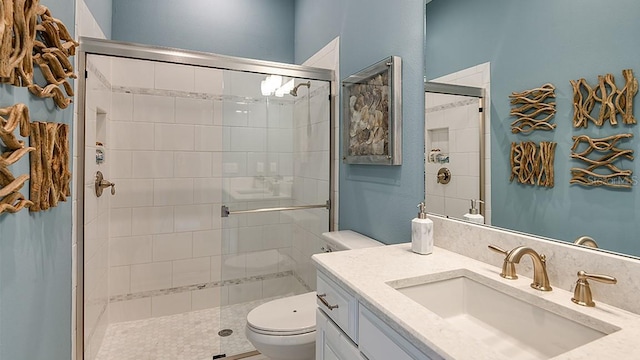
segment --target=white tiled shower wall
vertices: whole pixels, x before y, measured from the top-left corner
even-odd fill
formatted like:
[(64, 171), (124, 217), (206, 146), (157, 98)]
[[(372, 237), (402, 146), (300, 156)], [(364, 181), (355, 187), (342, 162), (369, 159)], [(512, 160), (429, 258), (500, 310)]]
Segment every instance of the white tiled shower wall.
[(89, 56), (87, 60), (87, 70), (90, 74), (86, 82), (87, 100), (85, 108), (85, 153), (84, 214), (84, 330), (85, 359), (93, 359), (96, 355), (104, 337), (109, 320), (108, 304), (109, 230), (109, 210), (111, 198), (107, 196), (97, 197), (94, 188), (95, 173), (100, 170), (108, 180), (110, 173), (108, 163), (96, 164), (96, 141), (105, 142), (107, 126), (111, 112), (111, 91), (107, 79), (110, 73), (110, 64), (108, 59), (94, 56)]
[[(485, 179), (484, 183), (485, 195), (485, 224), (491, 224), (491, 142), (490, 132), (491, 116), (490, 106), (491, 102), (490, 79), (490, 63), (488, 62), (430, 80), (430, 81), (476, 87), (480, 87), (485, 89), (485, 107), (484, 111), (485, 121), (484, 128), (485, 150), (484, 162), (485, 168)], [(460, 218), (462, 214), (468, 212), (469, 206), (469, 198), (464, 206), (458, 189), (462, 189), (462, 195), (466, 197), (469, 189), (468, 185), (462, 184), (451, 191), (461, 201), (454, 201), (455, 205), (454, 210), (456, 215), (450, 215)], [(437, 193), (432, 193), (430, 189), (430, 184), (432, 189), (434, 180), (429, 180), (430, 178), (435, 179), (435, 176), (428, 176), (425, 183), (427, 187), (426, 191), (436, 196), (443, 196), (434, 189)], [(430, 94), (425, 100), (425, 105), (426, 109), (442, 104), (429, 100)], [(476, 110), (472, 110), (476, 114), (472, 117), (476, 122), (478, 118)], [(456, 111), (460, 113), (465, 111), (461, 109), (454, 111), (454, 117), (461, 114), (455, 114)], [(462, 135), (471, 141), (472, 135)], [(427, 207), (429, 206), (430, 198), (427, 194)], [(450, 139), (456, 136), (450, 134)], [(477, 164), (477, 162), (470, 163), (470, 165)], [(455, 143), (460, 143), (457, 139)], [(441, 200), (436, 197), (436, 201)], [(440, 211), (433, 210), (435, 213)], [(426, 149), (427, 153), (430, 149)]]
[[(339, 81), (334, 81), (332, 85), (331, 92), (334, 97), (335, 105), (332, 109), (334, 122), (333, 127), (335, 136), (333, 157), (331, 161), (334, 171), (332, 176), (334, 185), (333, 190), (333, 220), (336, 231), (339, 228), (339, 170), (342, 159), (340, 157), (340, 148), (341, 142), (339, 137), (340, 133), (340, 121), (338, 101), (340, 85)], [(338, 36), (304, 62), (301, 65), (333, 70), (335, 79), (340, 79), (339, 62), (339, 49), (340, 40)]]
[[(303, 87), (298, 94), (304, 95), (311, 94), (310, 121), (307, 120), (307, 101), (305, 97), (295, 102), (296, 119), (295, 126), (295, 159), (294, 194), (298, 200), (297, 204), (323, 203), (328, 200), (329, 180), (329, 173), (328, 162), (320, 161), (328, 166), (323, 168), (313, 168), (312, 159), (325, 159), (329, 157), (330, 138), (329, 127), (329, 111), (333, 111), (336, 140), (334, 146), (334, 156), (330, 160), (335, 171), (333, 175), (334, 183), (333, 195), (334, 223), (335, 229), (339, 229), (338, 218), (338, 194), (340, 151), (338, 106), (331, 109), (327, 106), (328, 101), (329, 89), (324, 90), (318, 89), (313, 84), (309, 93)], [(326, 210), (297, 211), (295, 218), (295, 224), (293, 236), (293, 258), (295, 262), (294, 274), (311, 289), (316, 289), (316, 269), (311, 263), (311, 255), (321, 252), (324, 245), (321, 234), (328, 229)], [(340, 79), (339, 72), (339, 38), (336, 38), (302, 64), (304, 65), (334, 70), (336, 79)], [(333, 87), (331, 93), (338, 94), (338, 89)], [(314, 190), (318, 195), (313, 199)]]
[[(284, 182), (293, 180), (293, 100), (266, 101), (260, 95), (260, 75), (123, 59), (113, 61), (113, 112), (110, 125), (109, 152), (112, 174), (118, 193), (112, 200), (109, 285), (111, 300), (110, 316), (112, 322), (172, 314), (226, 304), (253, 300), (301, 290), (294, 277), (286, 274), (292, 270), (293, 215), (284, 213), (233, 215), (227, 219), (220, 218), (220, 207), (224, 201), (233, 210), (292, 204), (290, 197), (253, 196), (249, 199), (233, 197), (231, 189), (239, 184), (251, 184), (251, 190), (264, 186), (263, 182), (277, 175), (282, 176)], [(208, 284), (204, 290), (188, 286)]]
[[(260, 96), (259, 83), (265, 76), (243, 73), (102, 57), (90, 55), (87, 100), (85, 211), (85, 358), (95, 358), (108, 323), (176, 313), (302, 291), (315, 287), (315, 272), (309, 258), (322, 247), (321, 233), (328, 230), (327, 210), (238, 215), (221, 220), (220, 205), (224, 202), (233, 210), (263, 207), (324, 203), (329, 197), (329, 84), (313, 81), (311, 89), (301, 88), (298, 97), (266, 100)], [(237, 200), (229, 194), (235, 184), (257, 183), (276, 176), (282, 177), (282, 183), (290, 182), (288, 193), (285, 184), (280, 199), (268, 196)], [(111, 196), (108, 188), (100, 199), (92, 196), (94, 175), (98, 167), (109, 181), (116, 183), (116, 196)], [(96, 140), (105, 143), (106, 163), (98, 166), (94, 157)]]
[[(295, 114), (294, 179), (293, 196), (296, 205), (315, 205), (324, 204), (329, 199), (330, 187), (329, 182), (330, 134), (329, 111), (329, 85), (313, 82), (309, 92), (299, 90), (299, 99), (295, 104)], [(328, 210), (324, 209), (303, 210), (290, 213), (294, 220), (293, 237), (293, 258), (295, 262), (295, 268), (294, 272), (311, 290), (316, 288), (316, 277), (315, 268), (311, 263), (311, 255), (321, 252), (323, 244), (322, 233), (329, 230), (328, 215)]]

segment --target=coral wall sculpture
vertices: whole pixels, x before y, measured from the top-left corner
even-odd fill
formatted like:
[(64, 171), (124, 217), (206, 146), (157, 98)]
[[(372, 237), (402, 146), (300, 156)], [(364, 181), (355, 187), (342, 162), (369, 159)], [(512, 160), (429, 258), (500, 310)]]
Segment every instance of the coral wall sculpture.
[(29, 211), (46, 210), (57, 205), (58, 201), (65, 201), (70, 194), (70, 185), (71, 173), (69, 169), (69, 154), (68, 125), (56, 123), (32, 122), (31, 127), (30, 143), (37, 149), (30, 156), (31, 166), (30, 199), (34, 202)]
[(509, 96), (512, 107), (510, 114), (518, 119), (511, 123), (512, 133), (528, 133), (537, 130), (553, 130), (557, 125), (550, 123), (556, 112), (556, 103), (550, 100), (555, 97), (555, 88), (552, 84), (548, 83), (540, 87), (518, 93), (513, 93)]
[(36, 21), (38, 6), (38, 0), (2, 0), (0, 3), (0, 82), (12, 84), (16, 86), (27, 86), (32, 84), (33, 80), (33, 67), (32, 52), (36, 29)]
[(511, 154), (510, 158), (511, 166), (511, 172), (510, 181), (516, 180), (522, 184), (534, 185), (553, 188), (554, 184), (554, 163), (556, 142), (541, 142), (538, 146), (535, 142), (511, 143)]
[[(627, 125), (636, 124), (636, 120), (633, 114), (633, 100), (638, 91), (638, 81), (633, 74), (632, 69), (626, 69), (622, 71), (625, 81), (625, 85), (620, 89), (616, 86), (614, 77), (611, 73), (604, 76), (598, 76), (598, 84), (594, 87), (589, 86), (585, 79), (571, 80), (570, 82), (573, 88), (573, 95), (574, 109), (573, 126), (576, 128), (582, 127), (587, 128), (589, 121), (601, 128), (607, 120), (613, 126), (618, 124), (618, 115), (621, 118), (623, 123)], [(600, 104), (597, 117), (592, 114), (598, 102)]]
[[(64, 24), (60, 20), (53, 18), (48, 8), (44, 6), (39, 6), (37, 14), (39, 21), (36, 27), (37, 32), (33, 47), (34, 53), (33, 60), (40, 68), (48, 84), (43, 87), (37, 84), (32, 84), (28, 87), (31, 92), (39, 97), (48, 98), (52, 98), (57, 106), (64, 109), (72, 102), (71, 98), (74, 94), (72, 86), (67, 80), (69, 78), (78, 78), (74, 73), (73, 65), (68, 59), (75, 54), (76, 47), (79, 45), (70, 35)], [(62, 85), (69, 98), (66, 97), (59, 85)]]
[[(623, 170), (613, 164), (616, 160), (624, 159), (633, 160), (633, 150), (629, 149), (621, 149), (616, 147), (617, 143), (624, 139), (632, 138), (634, 135), (630, 134), (618, 134), (603, 138), (593, 139), (586, 135), (574, 136), (572, 150), (571, 158), (580, 160), (589, 165), (585, 168), (571, 168), (572, 178), (569, 183), (585, 186), (605, 186), (619, 188), (629, 188), (633, 185), (632, 174), (632, 170)], [(594, 152), (603, 154), (599, 158), (593, 159), (587, 157)], [(585, 150), (577, 152), (578, 148), (583, 143), (588, 144)], [(602, 168), (599, 173), (595, 171)]]
[(25, 146), (24, 141), (18, 139), (14, 133), (15, 129), (19, 127), (21, 136), (26, 137), (30, 132), (28, 108), (23, 104), (17, 104), (10, 107), (0, 108), (0, 139), (7, 150), (0, 155), (0, 214), (4, 212), (15, 213), (26, 207), (30, 207), (33, 203), (25, 198), (19, 191), (29, 179), (29, 175), (26, 174), (15, 177), (8, 168), (19, 160), (26, 154), (36, 149)]

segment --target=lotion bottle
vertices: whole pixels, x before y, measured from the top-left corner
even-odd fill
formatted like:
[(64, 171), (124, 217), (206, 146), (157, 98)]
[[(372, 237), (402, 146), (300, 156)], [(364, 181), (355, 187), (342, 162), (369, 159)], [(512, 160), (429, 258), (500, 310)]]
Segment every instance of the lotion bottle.
[(432, 253), (434, 244), (433, 235), (433, 221), (427, 218), (425, 207), (425, 203), (423, 201), (417, 206), (419, 210), (418, 217), (412, 220), (412, 251), (419, 254), (427, 255)]
[(484, 216), (480, 214), (477, 205), (478, 202), (483, 203), (485, 203), (481, 200), (471, 199), (471, 208), (469, 209), (469, 213), (463, 215), (464, 220), (480, 224), (484, 224), (485, 223), (484, 218)]

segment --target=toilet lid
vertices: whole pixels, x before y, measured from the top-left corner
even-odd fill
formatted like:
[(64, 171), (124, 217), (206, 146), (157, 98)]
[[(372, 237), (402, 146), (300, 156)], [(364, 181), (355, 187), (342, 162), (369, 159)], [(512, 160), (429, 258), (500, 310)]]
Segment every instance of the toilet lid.
[(316, 320), (315, 308), (316, 310), (315, 291), (303, 294), (274, 300), (263, 304), (253, 309), (247, 316), (247, 325), (260, 332), (275, 333), (282, 335), (302, 334), (315, 330)]

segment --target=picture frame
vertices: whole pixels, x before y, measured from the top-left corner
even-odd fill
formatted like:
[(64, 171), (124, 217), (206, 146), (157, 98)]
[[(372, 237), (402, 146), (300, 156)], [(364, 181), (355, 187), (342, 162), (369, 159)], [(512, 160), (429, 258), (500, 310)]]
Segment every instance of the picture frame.
[(347, 164), (402, 165), (402, 75), (401, 58), (397, 56), (390, 56), (350, 76), (342, 81), (343, 143), (343, 162)]

